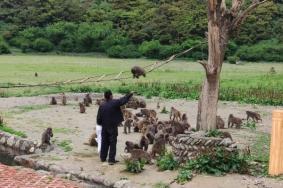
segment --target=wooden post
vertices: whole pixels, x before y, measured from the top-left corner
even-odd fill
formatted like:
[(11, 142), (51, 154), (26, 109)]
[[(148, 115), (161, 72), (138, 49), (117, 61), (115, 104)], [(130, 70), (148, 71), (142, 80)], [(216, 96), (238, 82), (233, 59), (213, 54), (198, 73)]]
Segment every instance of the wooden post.
[(276, 176), (282, 174), (283, 174), (283, 110), (274, 110), (272, 116), (272, 127), (271, 138), (270, 151), (269, 170), (269, 175)]

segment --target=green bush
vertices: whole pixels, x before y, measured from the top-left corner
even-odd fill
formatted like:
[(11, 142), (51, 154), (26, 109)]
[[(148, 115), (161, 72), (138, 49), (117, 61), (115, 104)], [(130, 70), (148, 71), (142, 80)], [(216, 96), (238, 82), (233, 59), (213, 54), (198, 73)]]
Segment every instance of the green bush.
[(67, 52), (74, 52), (76, 47), (76, 45), (74, 41), (70, 39), (66, 39), (62, 40), (59, 44), (59, 47), (58, 47), (60, 51)]
[(54, 47), (52, 43), (46, 39), (42, 38), (40, 38), (36, 39), (33, 43), (33, 48), (35, 51), (42, 52), (48, 52), (52, 51)]
[(11, 53), (11, 52), (8, 46), (5, 42), (0, 42), (0, 54), (7, 54)]
[(179, 162), (175, 160), (173, 154), (171, 153), (165, 153), (164, 155), (160, 156), (157, 160), (157, 165), (159, 169), (159, 170), (163, 171), (168, 170), (173, 170), (177, 169), (179, 165), (178, 163)]
[(126, 37), (121, 34), (117, 33), (113, 33), (111, 34), (104, 39), (101, 44), (103, 49), (105, 50), (103, 51), (106, 51), (112, 47), (115, 46), (125, 46), (130, 43), (130, 40)]
[(109, 57), (120, 58), (139, 58), (141, 55), (137, 49), (134, 45), (129, 45), (125, 46), (117, 45), (118, 46), (113, 46), (109, 48), (106, 52)]
[(252, 130), (256, 130), (256, 123), (253, 121), (247, 121), (244, 123), (244, 127), (246, 127)]
[(191, 170), (183, 168), (181, 168), (178, 173), (176, 180), (176, 182), (180, 184), (184, 184), (189, 181), (193, 178), (193, 174)]
[(126, 167), (126, 171), (133, 173), (139, 173), (143, 171), (144, 169), (145, 161), (141, 160), (136, 160), (126, 159), (125, 161)]
[(216, 129), (212, 130), (209, 130), (208, 133), (207, 131), (205, 136), (208, 137), (220, 137), (223, 133), (220, 131)]
[(262, 41), (252, 46), (241, 46), (237, 52), (237, 56), (242, 60), (251, 61), (275, 61), (282, 62), (283, 60), (283, 55), (282, 57), (283, 51), (283, 43), (281, 43), (277, 40), (264, 40), (266, 41)]
[(46, 35), (44, 28), (36, 27), (30, 27), (25, 29), (19, 33), (19, 37), (21, 37), (26, 39), (30, 41), (33, 41), (39, 38), (41, 38), (45, 37), (45, 33)]
[(140, 45), (139, 50), (145, 57), (152, 58), (159, 58), (160, 56), (160, 51), (161, 45), (159, 41), (157, 40), (154, 40), (150, 41), (145, 41)]
[(172, 55), (177, 53), (181, 51), (181, 47), (178, 45), (164, 45), (160, 46), (159, 58), (164, 59), (170, 57)]
[(229, 56), (227, 59), (230, 64), (236, 64), (239, 59), (237, 56)]

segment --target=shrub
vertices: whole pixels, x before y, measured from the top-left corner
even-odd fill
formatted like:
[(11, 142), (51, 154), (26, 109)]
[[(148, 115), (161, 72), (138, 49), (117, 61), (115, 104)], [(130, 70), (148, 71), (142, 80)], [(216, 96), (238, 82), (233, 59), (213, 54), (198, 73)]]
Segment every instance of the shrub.
[(209, 130), (208, 133), (207, 131), (205, 136), (208, 137), (220, 137), (223, 133), (220, 131), (216, 129), (212, 130)]
[(118, 46), (113, 46), (106, 51), (108, 56), (110, 57), (119, 58), (137, 58), (141, 56), (141, 55), (137, 49), (136, 46), (132, 45), (123, 46), (117, 45)]
[(230, 64), (236, 64), (239, 59), (237, 56), (229, 56), (227, 59)]
[(160, 47), (159, 58), (165, 59), (163, 58), (167, 58), (172, 55), (181, 51), (181, 47), (178, 45), (163, 45)]
[(39, 52), (49, 52), (53, 50), (53, 44), (49, 41), (47, 39), (41, 38), (36, 39), (33, 43), (33, 49)]
[(30, 27), (25, 29), (19, 33), (19, 37), (25, 38), (26, 39), (32, 41), (36, 40), (36, 39), (45, 37), (45, 33), (46, 34), (43, 28), (37, 27)]
[(125, 37), (121, 34), (117, 33), (113, 33), (111, 34), (104, 39), (101, 44), (102, 44), (102, 49), (103, 47), (104, 51), (106, 51), (112, 47), (115, 46), (119, 45), (124, 46), (125, 46), (130, 43), (129, 42), (130, 40), (126, 37)]
[(152, 58), (159, 58), (160, 56), (160, 51), (161, 45), (159, 41), (157, 40), (154, 40), (150, 41), (145, 41), (140, 45), (139, 50), (145, 57)]
[(7, 54), (11, 53), (11, 52), (8, 46), (5, 42), (0, 42), (0, 54)]
[(74, 41), (70, 39), (66, 39), (62, 40), (59, 44), (59, 49), (64, 52), (74, 52), (76, 47), (76, 46)]
[(133, 173), (139, 173), (143, 171), (144, 169), (145, 161), (141, 160), (142, 161), (136, 160), (126, 159), (125, 161), (126, 167), (126, 171)]
[(244, 124), (244, 126), (252, 130), (256, 130), (256, 123), (253, 121), (246, 121)]
[(193, 177), (192, 171), (184, 168), (183, 168), (179, 170), (176, 180), (177, 183), (182, 184), (183, 184), (191, 180)]
[(159, 170), (163, 171), (168, 170), (173, 170), (177, 169), (179, 165), (177, 161), (174, 158), (173, 154), (171, 153), (165, 153), (165, 155), (160, 156), (157, 160), (157, 165), (159, 169)]

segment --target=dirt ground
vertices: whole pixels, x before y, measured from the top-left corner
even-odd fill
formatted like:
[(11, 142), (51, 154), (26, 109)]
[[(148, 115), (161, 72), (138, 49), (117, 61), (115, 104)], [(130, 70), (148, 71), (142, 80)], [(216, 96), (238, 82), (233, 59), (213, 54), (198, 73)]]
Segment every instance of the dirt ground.
[[(119, 128), (119, 133), (117, 151), (117, 159), (121, 161), (119, 164), (112, 166), (100, 162), (96, 148), (82, 144), (87, 141), (90, 135), (94, 130), (96, 123), (96, 115), (98, 106), (94, 104), (87, 108), (86, 114), (80, 114), (78, 104), (75, 98), (79, 96), (79, 101), (82, 101), (84, 94), (67, 94), (68, 102), (67, 106), (58, 105), (54, 106), (48, 105), (52, 96), (25, 97), (17, 98), (13, 97), (9, 98), (0, 98), (0, 112), (4, 118), (7, 125), (17, 130), (24, 131), (30, 140), (40, 140), (41, 134), (46, 127), (52, 127), (54, 131), (53, 141), (55, 146), (54, 150), (48, 153), (44, 153), (40, 158), (50, 163), (57, 164), (62, 166), (70, 171), (83, 171), (90, 174), (95, 174), (105, 176), (111, 180), (119, 180), (125, 178), (129, 179), (143, 187), (152, 187), (157, 183), (162, 182), (166, 184), (172, 182), (177, 175), (177, 171), (173, 171), (158, 172), (155, 165), (147, 165), (142, 173), (135, 175), (125, 172), (125, 168), (121, 156), (124, 150), (124, 144), (126, 140), (137, 142), (140, 138), (140, 133), (123, 134), (122, 127)], [(231, 113), (238, 117), (245, 118), (245, 111), (250, 110), (259, 112), (262, 116), (263, 121), (257, 125), (257, 131), (253, 131), (244, 128), (240, 130), (228, 129), (239, 146), (244, 146), (252, 143), (259, 132), (269, 133), (271, 129), (271, 116), (272, 110), (283, 107), (266, 106), (239, 104), (235, 102), (219, 102), (218, 113), (225, 121), (227, 127), (227, 116)], [(276, 188), (283, 187), (283, 182), (277, 179), (263, 178), (259, 178), (242, 175), (231, 174), (223, 177), (219, 177), (200, 175), (196, 176), (192, 181), (184, 185), (180, 185), (173, 183), (170, 187), (176, 188), (183, 187), (196, 187), (200, 188), (211, 187), (211, 188), (234, 187), (269, 187)], [(159, 120), (167, 120), (170, 114), (161, 114), (160, 112), (164, 105), (168, 111), (172, 105), (187, 115), (190, 123), (194, 127), (196, 123), (197, 107), (197, 101), (175, 100), (168, 100), (155, 98), (146, 100), (148, 108), (155, 109), (158, 113)], [(69, 152), (65, 152), (57, 145), (64, 140), (70, 140), (73, 149)], [(92, 94), (92, 98), (101, 98), (102, 94)], [(157, 110), (155, 105), (160, 101), (161, 108)], [(60, 98), (60, 94), (54, 96)], [(121, 95), (115, 95), (116, 98)]]

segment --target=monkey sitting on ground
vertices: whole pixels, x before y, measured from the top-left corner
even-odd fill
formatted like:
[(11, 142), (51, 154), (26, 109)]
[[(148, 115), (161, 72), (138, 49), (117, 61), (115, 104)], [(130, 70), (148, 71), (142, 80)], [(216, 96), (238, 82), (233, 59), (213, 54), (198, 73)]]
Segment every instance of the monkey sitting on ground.
[(89, 93), (85, 95), (85, 99), (87, 100), (89, 104), (92, 104), (92, 99)]
[(136, 160), (140, 161), (142, 160), (146, 162), (146, 164), (152, 164), (151, 158), (150, 154), (145, 151), (141, 149), (134, 149), (130, 151), (131, 157), (130, 159), (132, 160)]
[[(133, 124), (133, 119), (126, 119), (126, 121), (125, 121), (123, 126), (124, 128), (124, 132), (125, 134), (130, 133), (131, 133), (131, 128)], [(127, 130), (128, 128), (128, 132)]]
[(38, 77), (38, 73), (36, 71), (34, 76), (37, 77)]
[(166, 150), (165, 144), (166, 144), (165, 136), (162, 134), (161, 134), (155, 139), (155, 143), (153, 145), (151, 153), (151, 155), (154, 159), (156, 156), (157, 153), (160, 156), (164, 154)]
[(80, 111), (80, 113), (85, 113), (86, 111), (86, 109), (83, 103), (79, 103)]
[(97, 99), (96, 101), (96, 105), (100, 106), (101, 105), (105, 102), (105, 99)]
[(242, 119), (238, 118), (233, 116), (233, 114), (230, 114), (228, 118), (228, 127), (229, 129), (231, 124), (231, 128), (235, 125), (237, 129), (240, 129), (242, 124)]
[(230, 138), (232, 142), (233, 140), (231, 134), (228, 132), (220, 132), (223, 133), (219, 136), (224, 139), (225, 138)]
[(130, 141), (126, 141), (125, 144), (126, 145), (124, 151), (125, 153), (129, 153), (134, 149), (141, 149), (138, 144), (134, 143)]
[(261, 123), (262, 121), (260, 114), (259, 114), (255, 112), (250, 111), (246, 111), (247, 117), (247, 122), (251, 117), (254, 122), (256, 121), (257, 123), (260, 119)]
[(67, 98), (65, 94), (66, 93), (62, 93), (62, 105), (66, 105), (67, 103)]
[(144, 69), (138, 66), (134, 66), (133, 68), (132, 66), (131, 73), (133, 74), (133, 78), (135, 78), (139, 79), (140, 76), (146, 77), (146, 73)]
[[(176, 121), (181, 120), (181, 112), (176, 109), (173, 107), (171, 107), (170, 117), (170, 121), (171, 120), (175, 121), (176, 118)], [(173, 120), (172, 118), (173, 116)]]
[(0, 116), (0, 126), (3, 126), (4, 122), (3, 118)]
[(224, 129), (225, 125), (225, 123), (223, 119), (219, 116), (216, 116), (216, 128), (219, 129)]
[(90, 136), (90, 137), (88, 141), (88, 143), (83, 143), (86, 145), (94, 146), (97, 147), (98, 145), (97, 141), (96, 140), (97, 136), (95, 132)]
[(126, 120), (133, 117), (133, 116), (132, 112), (126, 109), (123, 109), (122, 112), (125, 120)]
[(57, 105), (57, 101), (55, 97), (52, 97), (51, 100), (50, 105)]
[(149, 150), (148, 149), (149, 141), (145, 136), (142, 136), (140, 140), (140, 148), (144, 150), (145, 151)]
[(149, 144), (153, 144), (154, 142), (154, 137), (155, 139), (154, 135), (150, 132), (146, 133), (146, 138), (148, 139), (149, 143)]
[(171, 123), (172, 131), (172, 135), (175, 136), (179, 134), (183, 134), (186, 132), (184, 131), (188, 129), (188, 127), (187, 127), (181, 123), (176, 121), (172, 121)]
[(88, 101), (86, 97), (85, 99), (84, 97), (83, 102), (86, 107), (89, 107), (90, 105), (89, 101)]
[(51, 145), (50, 139), (51, 139), (52, 136), (53, 138), (53, 133), (52, 128), (48, 127), (50, 128), (48, 128), (43, 132), (41, 141), (41, 145)]

